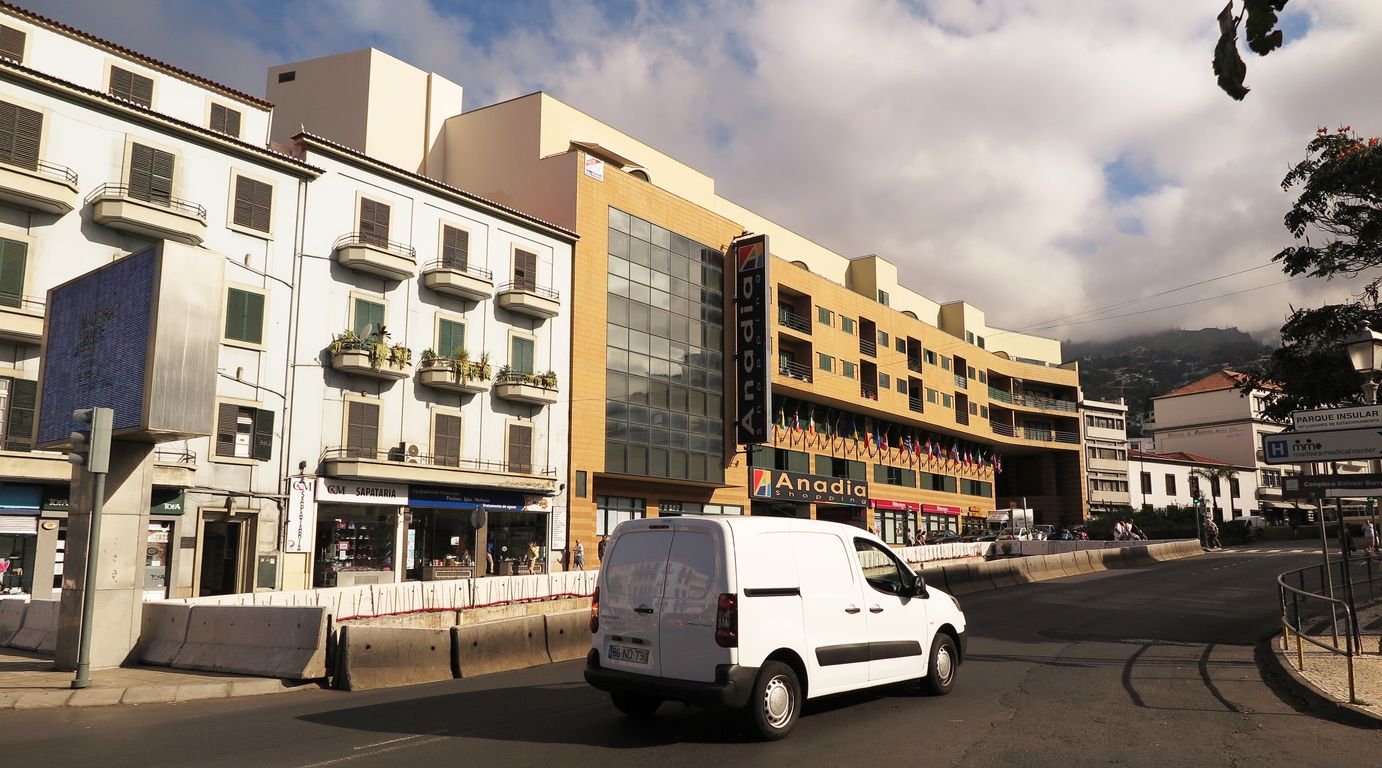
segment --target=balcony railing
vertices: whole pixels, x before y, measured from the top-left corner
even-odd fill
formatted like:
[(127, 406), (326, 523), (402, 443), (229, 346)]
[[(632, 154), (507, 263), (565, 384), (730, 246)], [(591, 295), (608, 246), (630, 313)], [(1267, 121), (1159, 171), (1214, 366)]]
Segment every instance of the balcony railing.
[(970, 416), (966, 411), (956, 410), (955, 414), (956, 424), (967, 425), (970, 423)]
[(922, 398), (918, 395), (909, 396), (909, 408), (910, 410), (918, 413), (923, 412), (923, 407)]
[(511, 281), (500, 286), (498, 290), (502, 293), (509, 292), (523, 292), (532, 294), (555, 301), (559, 301), (560, 296), (557, 291), (538, 286), (534, 282), (530, 281), (521, 280), (519, 281)]
[(0, 159), (0, 163), (18, 168), (78, 187), (78, 174), (69, 167), (41, 160), (21, 160), (17, 158), (9, 158), (7, 159)]
[(18, 309), (41, 315), (44, 311), (45, 303), (43, 299), (22, 296), (0, 292), (0, 307), (12, 309)]
[(990, 385), (988, 388), (988, 395), (990, 399), (1010, 404), (1013, 402), (1013, 395), (1009, 392)]
[(128, 184), (104, 183), (94, 190), (84, 199), (87, 204), (105, 197), (116, 197), (125, 198), (155, 205), (205, 221), (207, 214), (205, 207), (194, 202), (171, 196), (156, 195), (144, 190), (134, 190)]
[(966, 376), (959, 374), (954, 374), (954, 385), (958, 388), (967, 389), (968, 381)]
[(907, 360), (907, 366), (908, 370), (918, 373), (922, 373), (922, 363), (920, 358), (912, 357), (909, 356)]
[(1040, 428), (1022, 427), (1015, 428), (1006, 424), (990, 421), (991, 431), (999, 435), (1043, 442), (1051, 442), (1071, 444), (1078, 444), (1080, 440), (1079, 434), (1070, 432)]
[(416, 250), (412, 246), (367, 233), (353, 232), (342, 236), (335, 241), (332, 250), (334, 251), (349, 247), (363, 245), (385, 250), (416, 260)]
[(875, 340), (871, 338), (867, 338), (860, 336), (859, 349), (861, 354), (877, 357), (877, 344)]
[(453, 259), (438, 259), (427, 264), (424, 269), (426, 270), (447, 269), (481, 278), (487, 280), (492, 280), (492, 271), (465, 263), (459, 262)]
[(154, 459), (156, 463), (168, 465), (178, 465), (195, 467), (197, 456), (195, 452), (184, 450), (156, 449), (154, 452)]
[(805, 382), (812, 382), (813, 378), (813, 372), (810, 366), (800, 363), (794, 362), (787, 360), (779, 360), (779, 373), (784, 376)]
[(786, 308), (778, 307), (778, 321), (780, 325), (807, 335), (812, 333), (811, 325), (808, 319)]
[(496, 473), (514, 473), (536, 475), (557, 476), (557, 467), (535, 465), (521, 462), (501, 462), (464, 458), (454, 456), (423, 454), (411, 455), (399, 448), (383, 451), (367, 448), (339, 446), (326, 449), (321, 455), (321, 460), (357, 460), (384, 461)]
[(872, 400), (878, 400), (878, 389), (876, 385), (870, 384), (861, 384), (860, 391), (861, 397)]
[[(1074, 413), (1078, 411), (1078, 404), (1074, 401), (1065, 400), (1034, 394), (1013, 394), (989, 385), (988, 392), (990, 399), (1019, 406)], [(957, 384), (961, 377), (956, 376)]]

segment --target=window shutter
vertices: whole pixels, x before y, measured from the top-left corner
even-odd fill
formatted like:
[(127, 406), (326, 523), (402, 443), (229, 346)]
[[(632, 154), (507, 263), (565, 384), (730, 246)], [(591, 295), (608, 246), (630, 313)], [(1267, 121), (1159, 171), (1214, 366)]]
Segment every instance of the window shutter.
[(438, 322), (438, 345), (436, 350), (439, 355), (449, 357), (455, 355), (460, 350), (464, 348), (465, 342), (464, 334), (465, 328), (464, 324), (443, 319)]
[(263, 331), (264, 295), (234, 288), (228, 288), (225, 337), (229, 339), (258, 344), (263, 342)]
[(389, 236), (389, 229), (390, 207), (386, 204), (365, 198), (361, 198), (359, 229), (362, 241), (381, 247), (387, 247)]
[(511, 424), (508, 428), (508, 457), (509, 469), (514, 472), (527, 473), (532, 472), (532, 427), (524, 425)]
[(270, 215), (272, 200), (272, 185), (237, 175), (236, 180), (233, 219), (234, 224), (254, 229), (263, 232), (268, 232), (270, 228)]
[(212, 104), (210, 118), (210, 129), (230, 136), (238, 138), (240, 134), (240, 113), (221, 104)]
[(263, 342), (265, 295), (252, 292), (245, 292), (246, 296), (245, 304), (244, 341), (258, 344)]
[(534, 342), (530, 339), (519, 337), (512, 337), (512, 354), (510, 362), (511, 369), (516, 372), (534, 373)]
[(468, 244), (469, 232), (455, 227), (443, 226), (442, 262), (444, 267), (466, 270), (468, 263)]
[(164, 203), (171, 202), (175, 159), (173, 154), (153, 149), (150, 196), (153, 201)]
[(516, 288), (531, 290), (536, 287), (537, 257), (535, 253), (522, 250), (514, 250), (514, 262), (513, 281)]
[(27, 244), (20, 241), (0, 239), (0, 305), (17, 308), (22, 307), (27, 257)]
[(12, 384), (9, 411), (6, 428), (7, 448), (11, 450), (29, 450), (32, 445), (32, 437), (38, 385), (36, 381), (23, 379), (13, 379)]
[(233, 404), (221, 403), (217, 408), (215, 455), (233, 457), (235, 453), (235, 441), (238, 428), (237, 423), (239, 412), (239, 407)]
[(26, 37), (26, 32), (7, 26), (0, 26), (0, 56), (22, 63)]
[(43, 121), (43, 113), (0, 101), (0, 161), (25, 168), (32, 171), (37, 170), (42, 133)]
[(116, 67), (112, 67), (110, 77), (110, 94), (114, 96), (134, 102), (147, 108), (152, 106), (153, 79)]
[(271, 460), (273, 444), (274, 412), (266, 410), (259, 409), (254, 412), (254, 431), (252, 447), (252, 454), (254, 459), (262, 461)]
[(122, 98), (128, 98), (132, 90), (132, 73), (117, 67), (112, 67), (110, 74), (110, 94)]
[(224, 335), (227, 339), (243, 340), (247, 292), (230, 287), (227, 294), (226, 309), (226, 319)]
[(353, 331), (362, 339), (367, 338), (369, 330), (377, 330), (384, 325), (384, 305), (366, 300), (356, 298), (355, 303), (355, 319)]
[(132, 147), (128, 182), (129, 194), (132, 198), (145, 201), (166, 204), (171, 201), (172, 183), (175, 166), (175, 158), (173, 154), (135, 143)]
[(440, 413), (435, 415), (434, 429), (433, 460), (435, 464), (446, 466), (458, 466), (460, 458), (461, 416)]
[(350, 401), (348, 405), (347, 438), (347, 456), (361, 458), (374, 458), (377, 450), (379, 404)]

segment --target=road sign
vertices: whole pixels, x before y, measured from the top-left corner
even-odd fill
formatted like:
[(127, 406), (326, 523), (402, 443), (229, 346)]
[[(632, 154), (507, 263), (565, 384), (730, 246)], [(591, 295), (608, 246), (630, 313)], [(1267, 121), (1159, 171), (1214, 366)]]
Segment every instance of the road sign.
[(1282, 495), (1289, 498), (1330, 497), (1362, 497), (1374, 494), (1382, 485), (1382, 474), (1374, 473), (1358, 473), (1343, 475), (1327, 475), (1297, 476), (1282, 478)]
[(1382, 458), (1382, 429), (1365, 428), (1267, 435), (1262, 436), (1263, 457), (1266, 464), (1283, 464), (1313, 462), (1359, 460)]
[(1293, 412), (1294, 427), (1297, 432), (1343, 429), (1374, 428), (1382, 428), (1382, 406), (1371, 405), (1366, 406), (1343, 408), (1303, 410)]

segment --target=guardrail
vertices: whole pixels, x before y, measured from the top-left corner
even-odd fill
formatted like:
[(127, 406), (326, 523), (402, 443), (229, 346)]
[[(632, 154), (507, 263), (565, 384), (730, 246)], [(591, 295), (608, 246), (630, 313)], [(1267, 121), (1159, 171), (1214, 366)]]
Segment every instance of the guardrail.
[[(1329, 653), (1345, 656), (1350, 704), (1363, 703), (1357, 698), (1355, 660), (1362, 652), (1362, 631), (1344, 596), (1346, 567), (1356, 601), (1361, 586), (1366, 586), (1369, 600), (1375, 600), (1382, 587), (1382, 560), (1369, 556), (1349, 561), (1334, 560), (1281, 573), (1277, 578), (1281, 611), (1283, 653), (1289, 653), (1293, 634), (1295, 638), (1296, 668), (1303, 673), (1305, 665), (1304, 643), (1309, 643)], [(1361, 565), (1367, 578), (1360, 584), (1353, 576), (1354, 565)], [(1327, 644), (1322, 638), (1326, 623), (1331, 639)], [(1315, 591), (1310, 591), (1308, 576), (1313, 577)], [(1344, 643), (1340, 648), (1341, 615)], [(1311, 635), (1312, 630), (1319, 634), (1319, 638)], [(1289, 584), (1293, 576), (1296, 584)]]
[(808, 319), (787, 309), (779, 307), (778, 312), (778, 321), (780, 325), (810, 336), (812, 331), (811, 325)]
[(85, 203), (91, 203), (103, 197), (116, 197), (134, 200), (159, 206), (198, 218), (204, 222), (208, 215), (205, 207), (197, 203), (168, 195), (133, 188), (128, 185), (113, 183), (105, 183), (93, 190), (85, 199)]
[(493, 274), (491, 270), (469, 265), (468, 262), (463, 263), (455, 259), (444, 258), (430, 262), (424, 267), (424, 271), (444, 269), (471, 275), (492, 281)]
[(333, 244), (333, 252), (342, 248), (363, 245), (381, 249), (416, 260), (416, 250), (411, 246), (400, 242), (392, 241), (380, 236), (368, 233), (354, 232), (340, 236)]
[(808, 383), (812, 381), (812, 369), (807, 365), (800, 363), (784, 360), (779, 361), (779, 373), (784, 376), (802, 381)]
[(513, 292), (524, 292), (536, 295), (545, 298), (553, 300), (559, 300), (560, 296), (559, 292), (548, 288), (538, 286), (534, 283), (529, 281), (512, 281), (502, 284), (498, 289), (500, 293)]

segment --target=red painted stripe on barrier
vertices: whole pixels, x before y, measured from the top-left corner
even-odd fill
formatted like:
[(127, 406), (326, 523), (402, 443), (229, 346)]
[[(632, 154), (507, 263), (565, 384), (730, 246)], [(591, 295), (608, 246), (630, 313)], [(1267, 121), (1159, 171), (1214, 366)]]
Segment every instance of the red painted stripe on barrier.
[(504, 605), (529, 603), (568, 598), (590, 598), (592, 594), (560, 593), (544, 597), (502, 601), (462, 607), (438, 608), (424, 608), (386, 613), (359, 615), (338, 618), (337, 621), (347, 621), (351, 620), (397, 616), (423, 613), (449, 611), (461, 611), (479, 608), (484, 608)]

